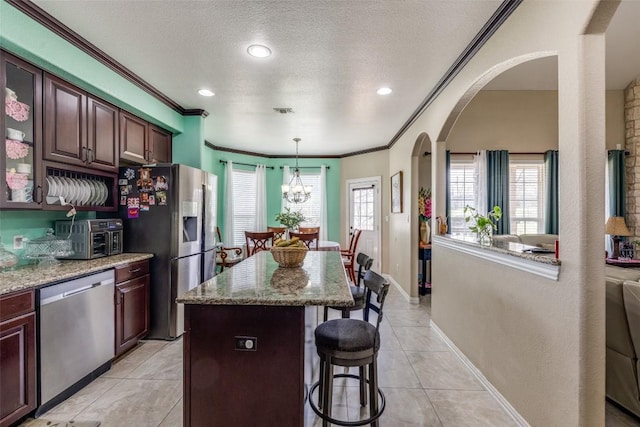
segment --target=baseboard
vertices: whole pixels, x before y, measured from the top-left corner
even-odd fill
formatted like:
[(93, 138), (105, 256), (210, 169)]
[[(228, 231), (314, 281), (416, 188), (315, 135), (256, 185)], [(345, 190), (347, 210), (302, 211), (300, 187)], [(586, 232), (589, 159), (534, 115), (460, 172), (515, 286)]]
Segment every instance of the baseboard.
[(458, 357), (462, 362), (473, 374), (484, 387), (498, 402), (503, 408), (514, 420), (520, 427), (530, 427), (530, 425), (501, 394), (477, 368), (473, 364), (464, 354), (446, 335), (435, 323), (432, 319), (431, 322), (431, 326), (436, 332), (445, 342)]
[(401, 287), (399, 283), (394, 280), (393, 277), (387, 274), (382, 274), (382, 276), (386, 278), (391, 284), (395, 286), (405, 299), (411, 304), (419, 304), (419, 298), (417, 297), (410, 297), (410, 295)]

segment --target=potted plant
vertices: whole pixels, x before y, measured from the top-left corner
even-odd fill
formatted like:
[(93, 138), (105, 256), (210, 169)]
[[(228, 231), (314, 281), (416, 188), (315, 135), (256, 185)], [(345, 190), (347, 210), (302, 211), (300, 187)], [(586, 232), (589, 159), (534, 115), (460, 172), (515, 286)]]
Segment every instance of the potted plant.
[(464, 209), (465, 222), (468, 223), (473, 220), (473, 224), (468, 226), (471, 231), (475, 232), (479, 243), (481, 244), (490, 245), (491, 243), (493, 231), (497, 229), (497, 222), (502, 218), (502, 211), (499, 206), (495, 206), (486, 215), (482, 215), (474, 208), (467, 205)]
[(275, 220), (279, 223), (284, 226), (289, 230), (294, 230), (298, 228), (300, 224), (306, 220), (302, 212), (296, 211), (292, 212), (289, 208), (285, 208), (285, 211), (279, 213), (275, 216)]

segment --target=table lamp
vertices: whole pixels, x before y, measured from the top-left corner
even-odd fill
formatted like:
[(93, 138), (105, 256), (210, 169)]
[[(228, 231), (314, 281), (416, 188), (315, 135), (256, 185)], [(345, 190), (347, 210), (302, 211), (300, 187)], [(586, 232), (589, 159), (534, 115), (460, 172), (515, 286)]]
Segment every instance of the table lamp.
[(620, 236), (631, 236), (632, 234), (626, 225), (624, 217), (615, 216), (613, 217), (609, 217), (605, 226), (605, 233), (612, 236), (613, 242), (613, 253), (612, 258), (615, 259), (619, 258), (619, 248)]

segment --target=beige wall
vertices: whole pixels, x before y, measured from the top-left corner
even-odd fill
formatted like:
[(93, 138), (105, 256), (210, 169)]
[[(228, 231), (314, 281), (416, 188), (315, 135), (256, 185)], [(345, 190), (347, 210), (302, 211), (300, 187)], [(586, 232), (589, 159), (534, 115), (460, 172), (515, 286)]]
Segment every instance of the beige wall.
[(390, 180), (388, 158), (388, 149), (376, 152), (343, 158), (341, 162), (341, 186), (340, 193), (341, 206), (344, 206), (340, 214), (341, 230), (341, 247), (347, 247), (349, 239), (347, 232), (348, 225), (347, 210), (348, 205), (346, 181), (352, 179), (357, 179), (381, 176), (382, 188), (380, 193), (381, 201), (381, 216), (382, 242), (380, 242), (380, 248), (382, 256), (382, 272), (388, 272), (388, 247), (387, 242), (389, 241), (388, 224), (388, 218), (390, 214), (389, 191)]
[[(558, 148), (558, 91), (516, 91), (481, 91), (471, 101), (461, 114), (447, 139), (447, 149), (453, 152), (475, 152), (481, 149), (506, 149), (513, 153), (522, 152), (542, 153), (547, 150)], [(612, 90), (606, 92), (606, 144), (608, 149), (615, 149), (617, 144), (624, 146), (625, 127), (624, 122), (624, 95), (622, 90)]]
[(552, 283), (501, 267), (490, 261), (476, 261), (467, 256), (455, 256), (434, 244), (432, 319), (465, 354), (522, 416), (533, 426), (604, 426), (604, 273), (601, 244), (584, 244), (588, 242), (601, 242), (604, 231), (605, 93), (604, 86), (604, 37), (598, 34), (584, 35), (598, 2), (594, 0), (577, 2), (547, 2), (525, 1), (519, 7), (429, 107), (389, 150), (389, 172), (404, 170), (406, 179), (404, 188), (405, 214), (390, 216), (389, 266), (395, 280), (412, 295), (416, 269), (393, 269), (413, 258), (417, 248), (415, 201), (419, 176), (414, 170), (419, 164), (411, 159), (420, 134), (425, 132), (433, 142), (431, 152), (435, 154), (435, 200), (436, 216), (444, 211), (444, 148), (450, 128), (458, 117), (451, 112), (461, 111), (480, 88), (496, 75), (524, 61), (551, 55), (558, 56), (558, 82), (557, 135), (560, 158), (560, 249), (562, 265), (559, 281)]

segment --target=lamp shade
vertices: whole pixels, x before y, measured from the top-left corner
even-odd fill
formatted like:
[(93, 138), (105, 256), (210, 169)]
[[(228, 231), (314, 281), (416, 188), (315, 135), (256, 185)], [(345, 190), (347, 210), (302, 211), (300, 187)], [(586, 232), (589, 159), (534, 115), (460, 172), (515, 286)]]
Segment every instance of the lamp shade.
[(609, 235), (620, 236), (631, 236), (632, 234), (626, 225), (624, 217), (609, 217), (605, 226), (605, 233)]

